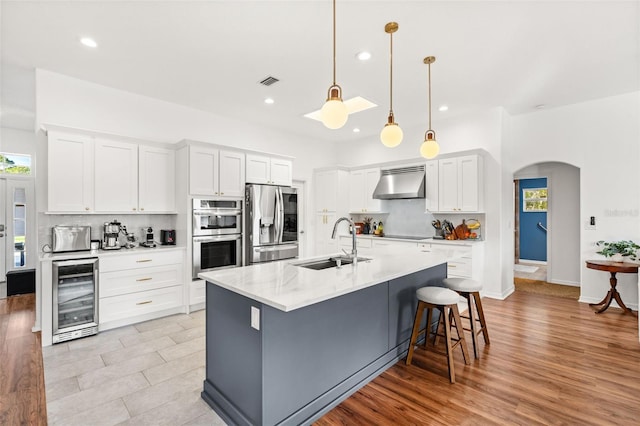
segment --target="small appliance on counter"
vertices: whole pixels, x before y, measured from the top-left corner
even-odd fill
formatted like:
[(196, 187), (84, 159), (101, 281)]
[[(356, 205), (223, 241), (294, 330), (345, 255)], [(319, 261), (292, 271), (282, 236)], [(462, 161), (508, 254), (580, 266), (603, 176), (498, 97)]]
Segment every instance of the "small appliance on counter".
[(111, 222), (105, 222), (103, 227), (103, 231), (104, 235), (103, 238), (102, 249), (107, 250), (116, 250), (121, 248), (119, 241), (119, 235), (121, 231), (121, 223), (115, 220)]
[(156, 247), (156, 245), (154, 239), (154, 235), (152, 227), (144, 227), (143, 229), (142, 227), (143, 239), (142, 237), (143, 242), (140, 243), (140, 246), (150, 248)]
[(175, 245), (176, 243), (176, 239), (175, 230), (163, 230), (165, 229), (161, 230), (161, 244), (164, 245)]
[(83, 251), (91, 250), (91, 230), (90, 226), (64, 226), (60, 225), (52, 227), (52, 252)]

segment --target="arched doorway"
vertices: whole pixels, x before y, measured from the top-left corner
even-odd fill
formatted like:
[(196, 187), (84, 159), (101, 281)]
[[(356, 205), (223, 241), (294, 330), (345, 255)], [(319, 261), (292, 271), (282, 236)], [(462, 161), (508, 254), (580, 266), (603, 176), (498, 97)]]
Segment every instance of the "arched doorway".
[(514, 261), (514, 277), (528, 278), (535, 281), (544, 281), (555, 284), (574, 286), (580, 287), (580, 169), (572, 165), (558, 162), (545, 162), (530, 165), (521, 169), (514, 173), (515, 220), (514, 237), (515, 256)]

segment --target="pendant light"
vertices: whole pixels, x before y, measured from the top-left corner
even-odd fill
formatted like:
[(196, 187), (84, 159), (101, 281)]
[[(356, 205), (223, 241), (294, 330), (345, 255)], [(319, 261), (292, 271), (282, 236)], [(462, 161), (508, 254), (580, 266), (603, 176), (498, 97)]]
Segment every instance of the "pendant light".
[(328, 129), (338, 129), (344, 126), (348, 118), (348, 111), (342, 100), (342, 90), (340, 86), (336, 84), (336, 0), (333, 0), (333, 84), (329, 87), (328, 92), (327, 100), (321, 109), (321, 121)]
[(402, 142), (403, 134), (402, 130), (397, 123), (394, 122), (394, 116), (392, 107), (393, 91), (393, 35), (398, 29), (398, 24), (395, 22), (390, 22), (385, 25), (385, 32), (390, 35), (390, 109), (387, 123), (385, 125), (380, 134), (381, 143), (387, 147), (393, 148)]
[(423, 157), (427, 159), (433, 159), (438, 155), (440, 148), (437, 142), (435, 132), (431, 128), (431, 76), (430, 67), (436, 58), (432, 56), (425, 57), (423, 62), (428, 65), (428, 110), (429, 114), (428, 118), (429, 124), (429, 129), (425, 133), (425, 138), (420, 148), (420, 152)]

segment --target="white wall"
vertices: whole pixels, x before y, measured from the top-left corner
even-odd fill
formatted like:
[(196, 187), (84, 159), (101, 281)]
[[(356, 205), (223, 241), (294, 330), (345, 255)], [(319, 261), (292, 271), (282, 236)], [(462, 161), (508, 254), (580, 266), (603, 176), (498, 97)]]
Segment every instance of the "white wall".
[[(599, 302), (609, 288), (607, 273), (586, 269), (585, 260), (601, 258), (594, 243), (599, 240), (640, 239), (640, 133), (640, 91), (607, 98), (511, 117), (509, 133), (504, 143), (505, 167), (512, 172), (530, 164), (554, 161), (572, 164), (580, 169), (580, 215), (574, 219), (579, 221), (581, 238), (579, 267), (581, 272), (581, 302)], [(626, 306), (637, 308), (638, 301), (637, 276), (633, 274), (618, 274), (618, 289)], [(596, 230), (584, 229), (591, 215), (596, 217)], [(502, 200), (506, 204), (512, 200)]]
[(547, 262), (547, 281), (553, 283), (580, 286), (580, 228), (580, 170), (576, 167), (563, 163), (552, 162), (536, 164), (517, 171), (514, 178), (519, 179), (542, 177), (547, 177), (548, 196), (549, 204), (547, 226), (548, 251)]

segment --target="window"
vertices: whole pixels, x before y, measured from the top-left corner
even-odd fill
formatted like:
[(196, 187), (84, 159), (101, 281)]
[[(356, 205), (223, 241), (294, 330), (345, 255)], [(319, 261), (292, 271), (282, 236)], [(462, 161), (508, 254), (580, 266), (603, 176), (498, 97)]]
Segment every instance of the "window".
[(22, 154), (0, 153), (0, 174), (27, 175), (31, 175), (31, 156)]
[(24, 188), (17, 188), (14, 190), (13, 201), (13, 224), (14, 246), (14, 267), (24, 267), (26, 262), (25, 256), (26, 230), (26, 192)]
[(523, 212), (546, 212), (548, 207), (547, 188), (527, 188), (523, 190)]

